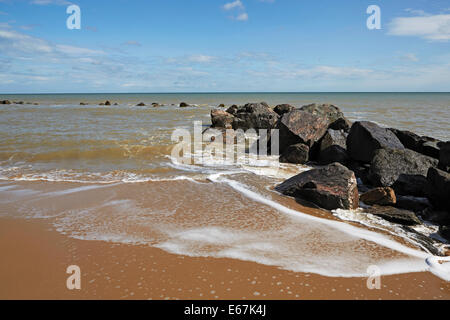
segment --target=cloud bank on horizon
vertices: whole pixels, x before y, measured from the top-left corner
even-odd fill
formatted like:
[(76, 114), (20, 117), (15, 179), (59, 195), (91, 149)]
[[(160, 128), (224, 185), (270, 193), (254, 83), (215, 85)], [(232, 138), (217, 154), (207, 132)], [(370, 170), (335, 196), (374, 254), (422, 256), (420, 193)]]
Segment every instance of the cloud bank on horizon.
[[(186, 1), (126, 1), (0, 0), (0, 93), (81, 92), (176, 92), (283, 91), (450, 91), (450, 9), (445, 1), (436, 1), (424, 8), (424, 1), (377, 1), (381, 11), (381, 30), (368, 30), (366, 25), (368, 1), (348, 1), (344, 4), (329, 0), (311, 2), (301, 1), (262, 0)], [(66, 5), (79, 4), (82, 14), (82, 30), (70, 30), (66, 28)]]

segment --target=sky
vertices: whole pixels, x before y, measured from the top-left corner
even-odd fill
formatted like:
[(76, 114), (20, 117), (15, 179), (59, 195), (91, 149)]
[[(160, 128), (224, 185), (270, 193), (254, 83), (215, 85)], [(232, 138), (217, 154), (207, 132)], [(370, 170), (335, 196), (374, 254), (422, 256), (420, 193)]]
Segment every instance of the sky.
[[(135, 0), (0, 0), (0, 93), (177, 92), (323, 92), (450, 91), (450, 1), (431, 0), (344, 0)], [(70, 15), (66, 11), (71, 4), (79, 5), (81, 15), (81, 29), (68, 29), (66, 22)], [(366, 22), (371, 15), (366, 12), (369, 5), (378, 5), (381, 15), (381, 29), (368, 29)]]

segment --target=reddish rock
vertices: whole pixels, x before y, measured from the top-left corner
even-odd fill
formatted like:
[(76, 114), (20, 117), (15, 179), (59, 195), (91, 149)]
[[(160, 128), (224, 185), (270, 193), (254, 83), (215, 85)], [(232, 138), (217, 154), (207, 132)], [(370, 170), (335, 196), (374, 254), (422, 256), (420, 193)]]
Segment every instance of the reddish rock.
[(360, 201), (361, 201), (368, 205), (375, 205), (373, 204), (382, 205), (392, 205), (396, 204), (396, 197), (395, 193), (393, 189), (389, 187), (384, 187), (386, 188), (379, 187), (381, 188), (376, 188), (369, 191), (365, 193), (360, 196)]

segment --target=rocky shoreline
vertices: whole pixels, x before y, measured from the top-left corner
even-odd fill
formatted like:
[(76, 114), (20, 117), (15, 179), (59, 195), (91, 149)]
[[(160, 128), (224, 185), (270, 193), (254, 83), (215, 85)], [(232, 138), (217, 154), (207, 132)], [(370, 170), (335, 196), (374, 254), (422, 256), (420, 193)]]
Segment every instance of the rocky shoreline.
[(439, 252), (432, 244), (437, 241), (443, 244), (450, 244), (450, 141), (444, 141), (393, 128), (384, 128), (372, 122), (366, 121), (349, 122), (338, 107), (330, 104), (310, 104), (298, 108), (288, 104), (281, 104), (271, 108), (267, 103), (249, 103), (242, 106), (234, 105), (226, 109), (222, 106), (211, 111), (212, 128), (225, 129), (279, 129), (279, 142), (280, 162), (311, 165), (313, 169), (299, 174), (276, 186), (275, 190), (284, 195), (303, 199), (326, 210), (343, 209), (356, 209), (364, 206), (364, 211), (401, 226), (410, 231), (414, 231), (409, 227), (424, 224), (433, 224), (439, 227), (438, 234), (427, 236), (419, 235), (421, 244), (434, 254), (441, 255), (450, 255), (450, 248), (446, 245)]
[[(0, 100), (0, 105), (39, 105), (39, 103), (35, 102), (14, 101), (8, 100)], [(119, 103), (115, 102), (114, 103), (108, 100), (97, 103), (80, 102), (79, 105), (82, 106), (94, 105), (105, 106), (110, 106), (114, 105), (115, 106), (119, 105)], [(138, 102), (140, 103), (135, 104), (135, 106), (144, 106), (159, 107), (168, 106), (168, 104), (164, 104), (156, 102), (154, 102), (147, 104), (143, 102)], [(197, 107), (199, 106), (195, 104), (191, 104), (184, 102), (180, 102), (177, 106), (181, 108), (190, 107)], [(172, 106), (176, 106), (176, 104), (169, 104)]]

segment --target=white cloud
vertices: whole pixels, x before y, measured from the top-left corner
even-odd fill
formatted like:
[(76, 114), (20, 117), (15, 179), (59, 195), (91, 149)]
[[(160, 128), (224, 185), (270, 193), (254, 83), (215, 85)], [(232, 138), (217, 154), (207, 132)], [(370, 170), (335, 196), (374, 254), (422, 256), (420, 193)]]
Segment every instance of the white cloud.
[(213, 61), (216, 58), (212, 56), (202, 55), (191, 55), (193, 56), (189, 56), (188, 59), (191, 62), (204, 63), (208, 63)]
[(32, 0), (31, 3), (31, 4), (40, 5), (68, 5), (72, 4), (71, 2), (64, 0)]
[(450, 14), (440, 14), (438, 15), (421, 16), (411, 17), (401, 17), (393, 19), (389, 26), (388, 34), (398, 36), (414, 36), (433, 41), (446, 41), (450, 40)]
[(239, 14), (236, 18), (236, 20), (241, 21), (247, 21), (248, 19), (248, 14), (244, 12), (245, 13)]
[(223, 7), (224, 10), (230, 10), (234, 8), (239, 8), (244, 9), (243, 3), (239, 0), (237, 0), (233, 2), (226, 3)]

